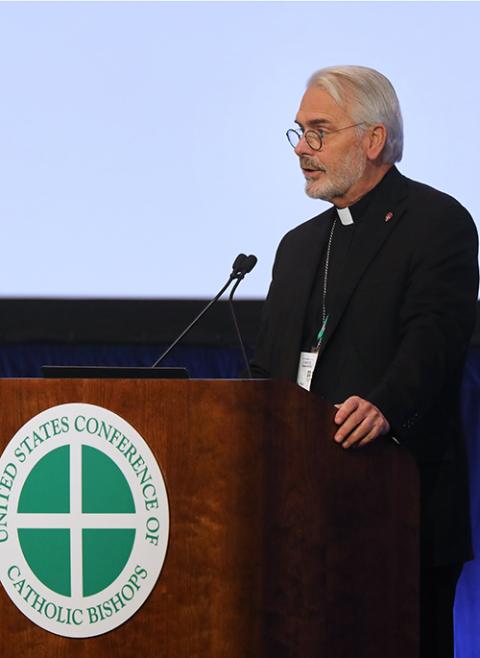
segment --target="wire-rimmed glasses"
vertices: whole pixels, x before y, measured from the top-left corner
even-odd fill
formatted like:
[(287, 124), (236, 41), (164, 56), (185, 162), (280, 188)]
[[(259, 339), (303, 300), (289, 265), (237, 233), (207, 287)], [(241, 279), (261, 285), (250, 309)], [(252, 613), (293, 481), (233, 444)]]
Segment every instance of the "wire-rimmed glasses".
[(286, 135), (290, 144), (294, 149), (299, 144), (302, 138), (304, 138), (307, 144), (312, 150), (318, 151), (322, 150), (324, 138), (329, 135), (345, 130), (349, 128), (356, 127), (363, 124), (364, 122), (353, 124), (334, 130), (330, 130), (327, 132), (322, 129), (317, 130), (311, 129), (304, 131), (300, 128), (298, 129), (292, 128), (286, 131)]

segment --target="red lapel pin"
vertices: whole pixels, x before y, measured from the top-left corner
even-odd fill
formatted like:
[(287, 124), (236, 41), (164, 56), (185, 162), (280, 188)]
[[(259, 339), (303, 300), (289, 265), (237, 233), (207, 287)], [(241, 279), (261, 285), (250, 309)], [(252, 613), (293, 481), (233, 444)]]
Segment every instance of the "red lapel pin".
[(393, 214), (392, 212), (388, 212), (385, 216), (384, 222), (388, 222), (393, 218)]

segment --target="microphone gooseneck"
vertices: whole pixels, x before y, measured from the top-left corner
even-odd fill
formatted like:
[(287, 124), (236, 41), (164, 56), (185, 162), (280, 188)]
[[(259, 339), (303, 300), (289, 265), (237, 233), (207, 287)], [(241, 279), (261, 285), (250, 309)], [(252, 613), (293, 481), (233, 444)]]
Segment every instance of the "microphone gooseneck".
[[(195, 325), (208, 310), (211, 306), (217, 302), (234, 280), (236, 281), (233, 291), (237, 288), (239, 283), (245, 276), (249, 272), (253, 269), (257, 261), (256, 257), (251, 255), (247, 256), (241, 252), (235, 259), (232, 265), (232, 270), (228, 280), (217, 294), (201, 311), (173, 342), (161, 355), (152, 366), (152, 368), (157, 367), (179, 342)], [(234, 323), (244, 356), (246, 359), (245, 351), (237, 325), (236, 318), (234, 318)], [(234, 317), (233, 307), (230, 300), (231, 309)], [(247, 368), (250, 374), (250, 369), (247, 362)]]

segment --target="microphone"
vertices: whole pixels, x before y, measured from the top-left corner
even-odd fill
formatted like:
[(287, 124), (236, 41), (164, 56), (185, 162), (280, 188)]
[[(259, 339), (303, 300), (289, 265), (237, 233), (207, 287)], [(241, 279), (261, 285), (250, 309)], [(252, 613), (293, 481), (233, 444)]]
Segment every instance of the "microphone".
[(237, 320), (233, 304), (233, 297), (237, 288), (247, 273), (248, 274), (254, 268), (257, 262), (257, 257), (254, 255), (250, 255), (242, 260), (238, 270), (239, 270), (236, 282), (231, 291), (228, 300), (230, 310), (236, 333), (241, 349), (243, 359), (245, 363), (249, 378), (251, 379), (252, 375), (248, 359)]
[[(235, 259), (232, 265), (232, 270), (228, 280), (217, 294), (201, 311), (154, 363), (151, 367), (156, 368), (160, 363), (173, 349), (178, 343), (195, 325), (203, 316), (214, 303), (216, 303), (233, 281), (236, 280), (235, 289), (244, 277), (255, 265), (257, 260), (255, 256), (247, 256), (241, 252)], [(243, 342), (241, 344), (244, 352)]]
[[(240, 280), (244, 278), (244, 276), (252, 271), (256, 264), (258, 259), (255, 255), (251, 254), (242, 261), (240, 268), (239, 266), (239, 271), (242, 275)], [(238, 287), (238, 284), (235, 285)]]
[(235, 259), (232, 265), (232, 274), (237, 274), (240, 272), (243, 265), (247, 258), (246, 254), (240, 253)]

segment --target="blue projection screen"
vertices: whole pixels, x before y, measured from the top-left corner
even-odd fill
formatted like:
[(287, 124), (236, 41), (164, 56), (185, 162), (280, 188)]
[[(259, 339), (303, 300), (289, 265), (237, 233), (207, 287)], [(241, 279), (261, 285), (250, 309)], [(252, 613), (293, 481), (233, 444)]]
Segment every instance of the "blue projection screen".
[(478, 27), (480, 23), (480, 4), (466, 2), (237, 2), (85, 2), (0, 2), (0, 215), (3, 227), (0, 266), (0, 297), (210, 297), (221, 285), (237, 252), (256, 253), (260, 263), (240, 289), (247, 298), (260, 298), (266, 294), (275, 249), (281, 236), (290, 228), (323, 210), (326, 205), (306, 198), (297, 161), (286, 139), (308, 76), (322, 66), (351, 63), (376, 67), (389, 77), (398, 91), (404, 116), (406, 139), (401, 172), (453, 194), (480, 220), (477, 178), (479, 143)]

